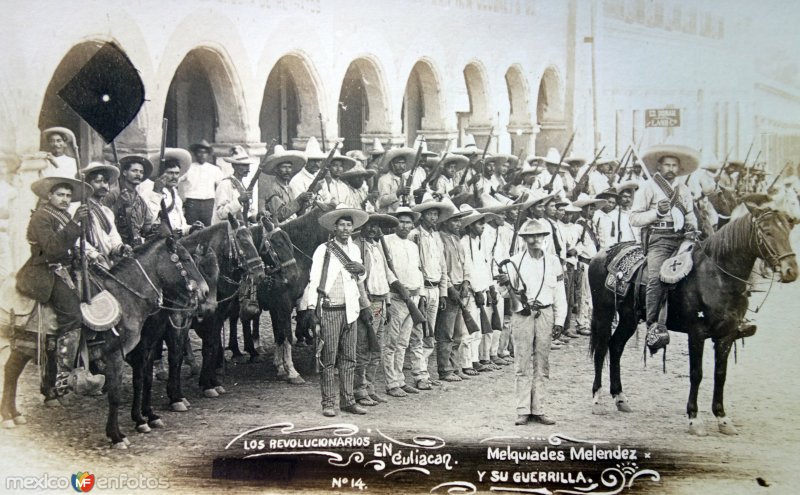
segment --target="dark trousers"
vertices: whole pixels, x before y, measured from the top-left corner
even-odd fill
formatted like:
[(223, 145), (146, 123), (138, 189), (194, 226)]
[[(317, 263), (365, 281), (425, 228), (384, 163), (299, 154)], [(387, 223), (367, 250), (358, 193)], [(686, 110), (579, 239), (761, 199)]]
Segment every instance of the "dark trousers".
[(211, 225), (214, 206), (214, 199), (198, 200), (200, 199), (186, 199), (184, 202), (184, 213), (187, 223), (191, 224), (197, 221), (201, 222), (207, 227)]
[(649, 325), (657, 321), (658, 317), (660, 302), (664, 294), (665, 289), (660, 279), (660, 270), (664, 261), (673, 255), (680, 245), (683, 239), (681, 234), (673, 233), (665, 234), (651, 233), (649, 238), (647, 250), (648, 278), (646, 298), (647, 314), (647, 324)]
[(82, 321), (80, 309), (80, 301), (78, 293), (74, 290), (68, 287), (66, 283), (60, 278), (56, 276), (50, 299), (47, 303), (51, 306), (55, 313), (59, 334), (75, 329), (80, 328)]

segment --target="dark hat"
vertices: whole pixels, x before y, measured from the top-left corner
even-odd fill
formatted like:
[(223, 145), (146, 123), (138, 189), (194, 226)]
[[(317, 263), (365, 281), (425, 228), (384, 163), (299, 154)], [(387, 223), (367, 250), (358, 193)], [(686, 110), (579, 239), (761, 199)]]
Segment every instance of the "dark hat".
[(207, 140), (203, 139), (200, 143), (196, 143), (189, 146), (189, 148), (192, 153), (197, 153), (195, 152), (199, 149), (205, 149), (208, 153), (212, 153), (213, 149), (211, 145)]
[(379, 213), (370, 213), (366, 224), (376, 224), (382, 228), (394, 228), (398, 226), (399, 222), (397, 218), (391, 215)]
[(127, 169), (130, 165), (134, 163), (139, 163), (143, 165), (144, 171), (144, 177), (145, 179), (150, 177), (154, 169), (153, 165), (151, 161), (145, 157), (140, 155), (130, 155), (125, 157), (124, 157), (119, 160), (120, 166), (120, 171)]

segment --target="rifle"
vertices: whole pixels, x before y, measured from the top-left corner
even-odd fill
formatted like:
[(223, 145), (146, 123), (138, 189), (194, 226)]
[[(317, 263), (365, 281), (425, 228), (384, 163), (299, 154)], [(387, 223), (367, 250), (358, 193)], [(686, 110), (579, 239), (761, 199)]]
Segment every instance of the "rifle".
[(788, 161), (786, 163), (779, 173), (772, 182), (767, 189), (767, 192), (773, 188), (785, 171), (791, 164), (791, 163), (792, 162)]
[[(485, 168), (485, 160), (491, 141), (493, 133), (494, 126), (492, 126), (489, 133), (482, 155), (478, 163), (480, 167), (479, 173), (479, 177), (483, 177), (484, 172)], [(476, 198), (480, 196), (477, 188), (477, 181), (474, 182), (473, 189)]]
[(717, 191), (719, 187), (719, 181), (721, 177), (721, 175), (728, 162), (733, 147), (731, 147), (726, 154), (725, 159), (720, 168), (715, 175), (714, 179), (715, 181), (715, 189), (713, 190)]
[(519, 230), (522, 223), (523, 213), (522, 215), (521, 207), (527, 199), (529, 193), (523, 193), (518, 199), (519, 207), (515, 221), (514, 229), (510, 247), (509, 250), (509, 256), (513, 256), (515, 248)]
[(562, 153), (559, 161), (558, 168), (551, 176), (549, 183), (545, 185), (543, 189), (549, 194), (551, 194), (554, 186), (555, 179), (559, 172), (561, 165), (573, 142), (575, 136), (575, 132), (573, 132)]
[[(329, 165), (332, 160), (335, 153), (341, 143), (340, 141), (336, 141), (334, 145), (321, 165), (319, 170), (316, 175), (312, 181), (309, 185), (305, 192), (311, 192), (313, 193), (317, 186), (324, 178), (327, 173)], [(307, 205), (306, 207), (302, 209), (298, 216), (303, 214), (308, 207)]]
[[(247, 185), (246, 190), (248, 193), (252, 193), (260, 177), (263, 172), (263, 166), (266, 160), (270, 155), (270, 150), (277, 144), (278, 140), (277, 138), (273, 138), (268, 146), (267, 145), (266, 151), (259, 164), (249, 184)], [(249, 210), (251, 200), (246, 202), (242, 206), (244, 214), (244, 217), (246, 217)]]
[(421, 190), (427, 188), (429, 184), (436, 182), (441, 174), (445, 158), (446, 158), (449, 152), (450, 145), (452, 141), (448, 140), (445, 150), (442, 156), (434, 167), (429, 174), (427, 174), (420, 186)]
[(577, 182), (575, 187), (572, 192), (572, 201), (576, 200), (580, 193), (582, 191), (587, 187), (590, 173), (596, 165), (596, 162), (604, 151), (605, 147), (604, 145), (597, 154), (589, 165), (585, 172)]
[[(162, 121), (162, 131), (159, 161), (159, 172), (163, 171), (166, 163), (165, 153), (168, 124), (168, 119), (164, 118)], [(162, 224), (166, 226), (169, 232), (172, 233), (173, 229), (169, 217), (165, 199), (162, 192), (160, 204), (161, 209), (160, 213)]]
[[(81, 273), (82, 280), (81, 291), (81, 301), (87, 304), (90, 300), (90, 287), (88, 273), (88, 257), (86, 253), (86, 247), (87, 229), (91, 220), (91, 211), (86, 219), (82, 221), (80, 239)], [(79, 152), (77, 144), (73, 141), (73, 150), (75, 154), (76, 161), (78, 168), (79, 179), (81, 182), (82, 194), (81, 205), (87, 205), (85, 176), (82, 171)], [(115, 160), (116, 158), (116, 152), (114, 148)]]
[[(425, 316), (420, 310), (416, 304), (411, 300), (409, 294), (403, 285), (399, 281), (396, 281), (397, 286), (393, 288), (406, 305), (414, 325), (428, 322)], [(397, 279), (397, 273), (395, 269), (391, 255), (386, 245), (384, 238), (381, 235), (380, 240), (381, 246), (389, 269), (395, 276)]]
[(612, 174), (617, 176), (617, 182), (621, 182), (623, 176), (627, 167), (628, 162), (631, 156), (632, 145), (629, 145), (619, 162), (616, 168)]
[[(412, 184), (414, 177), (423, 157), (423, 145), (425, 142), (424, 136), (421, 136), (420, 142), (418, 146), (413, 165), (406, 180), (405, 187), (410, 188)], [(409, 199), (407, 195), (402, 195), (401, 206), (409, 206)]]
[[(119, 233), (126, 232), (131, 244), (132, 244), (136, 236), (131, 222), (127, 207), (124, 202), (120, 202), (122, 207), (116, 216), (116, 223)], [(116, 146), (114, 141), (112, 140), (111, 145), (114, 161), (117, 167), (120, 167)]]
[(319, 112), (318, 117), (320, 123), (321, 135), (321, 148), (322, 152), (326, 152), (326, 148), (325, 150), (326, 144), (325, 131), (323, 119), (321, 112), (320, 114)]

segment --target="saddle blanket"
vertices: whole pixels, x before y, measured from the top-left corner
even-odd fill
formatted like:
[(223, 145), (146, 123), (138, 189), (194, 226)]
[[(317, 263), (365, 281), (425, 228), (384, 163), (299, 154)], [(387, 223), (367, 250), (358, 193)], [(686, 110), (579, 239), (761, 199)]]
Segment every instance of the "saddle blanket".
[(630, 245), (622, 247), (619, 251), (612, 259), (607, 267), (608, 273), (605, 283), (606, 288), (620, 296), (625, 296), (631, 284), (632, 279), (636, 273), (638, 268), (642, 266), (645, 261), (645, 258), (641, 244), (631, 243)]

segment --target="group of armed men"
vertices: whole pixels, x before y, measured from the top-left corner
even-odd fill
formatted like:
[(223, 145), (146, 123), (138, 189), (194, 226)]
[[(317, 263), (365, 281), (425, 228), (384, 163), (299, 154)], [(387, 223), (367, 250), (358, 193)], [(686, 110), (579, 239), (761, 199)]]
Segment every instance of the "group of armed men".
[[(516, 424), (556, 422), (545, 412), (544, 386), (549, 373), (549, 352), (590, 333), (592, 304), (587, 266), (597, 252), (620, 242), (641, 241), (641, 229), (648, 231), (647, 339), (652, 351), (667, 344), (669, 334), (657, 318), (663, 290), (656, 272), (685, 236), (697, 228), (693, 201), (719, 188), (736, 188), (745, 169), (738, 161), (703, 161), (690, 147), (663, 145), (644, 150), (640, 158), (631, 146), (622, 159), (560, 157), (557, 149), (521, 160), (511, 154), (485, 153), (468, 134), (462, 146), (440, 154), (429, 152), (423, 138), (412, 147), (386, 148), (376, 139), (369, 151), (324, 152), (312, 136), (303, 152), (277, 145), (261, 163), (237, 145), (218, 164), (212, 147), (205, 140), (186, 149), (167, 149), (159, 171), (147, 156), (129, 155), (113, 165), (93, 161), (79, 172), (76, 160), (67, 153), (76, 138), (67, 128), (46, 129), (49, 165), (32, 189), (42, 199), (27, 230), (33, 256), (17, 276), (20, 291), (57, 308), (59, 334), (80, 331), (79, 298), (64, 267), (70, 267), (81, 224), (87, 223), (87, 254), (92, 261), (109, 266), (158, 229), (165, 208), (172, 232), (184, 233), (225, 220), (229, 214), (252, 221), (265, 211), (279, 224), (290, 221), (320, 204), (337, 205), (319, 217), (319, 225), (330, 232), (330, 240), (315, 248), (308, 287), (297, 309), (313, 309), (314, 338), (297, 333), (299, 344), (314, 345), (321, 370), (322, 414), (335, 417), (337, 375), (340, 410), (359, 415), (387, 400), (376, 388), (379, 371), (383, 371), (386, 395), (396, 399), (514, 365)], [(260, 205), (253, 177), (258, 168), (266, 200)], [(407, 351), (411, 362), (411, 381), (403, 373)], [(90, 195), (83, 206), (74, 207), (83, 190)], [(58, 365), (69, 370), (70, 349)], [(435, 354), (436, 376), (429, 374), (429, 360)], [(757, 189), (759, 173), (752, 173), (751, 191)], [(30, 288), (30, 277), (49, 281)]]

